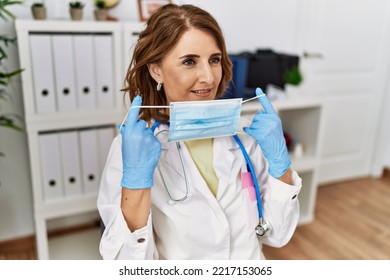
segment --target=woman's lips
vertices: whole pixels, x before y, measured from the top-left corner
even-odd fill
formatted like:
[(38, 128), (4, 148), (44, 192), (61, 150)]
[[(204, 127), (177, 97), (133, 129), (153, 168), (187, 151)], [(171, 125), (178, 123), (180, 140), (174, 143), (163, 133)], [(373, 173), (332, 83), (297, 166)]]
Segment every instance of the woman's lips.
[(190, 91), (197, 96), (202, 97), (208, 97), (211, 93), (211, 89), (206, 89), (202, 90), (196, 90)]

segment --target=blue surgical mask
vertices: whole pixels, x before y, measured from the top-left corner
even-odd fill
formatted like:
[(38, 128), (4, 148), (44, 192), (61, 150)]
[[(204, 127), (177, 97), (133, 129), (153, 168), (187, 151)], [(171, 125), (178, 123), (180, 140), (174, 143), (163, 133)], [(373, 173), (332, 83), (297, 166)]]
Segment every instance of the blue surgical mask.
[[(171, 101), (170, 106), (139, 106), (142, 108), (170, 108), (170, 122), (168, 136), (168, 142), (175, 141), (181, 141), (224, 136), (229, 136), (237, 134), (240, 119), (242, 103), (249, 101), (258, 97), (256, 97), (243, 101), (242, 98), (202, 101), (172, 102)], [(120, 124), (123, 125), (125, 120)]]
[(208, 138), (212, 138), (222, 136), (230, 136), (236, 134), (238, 127), (240, 118), (242, 101), (241, 97), (236, 99), (213, 100), (207, 101), (174, 102), (170, 103), (170, 124), (168, 136), (168, 142)]

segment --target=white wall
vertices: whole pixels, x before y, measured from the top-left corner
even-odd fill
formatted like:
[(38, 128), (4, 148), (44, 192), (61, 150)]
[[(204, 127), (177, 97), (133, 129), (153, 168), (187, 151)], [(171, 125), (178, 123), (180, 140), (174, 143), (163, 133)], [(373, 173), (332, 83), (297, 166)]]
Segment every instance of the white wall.
[[(207, 10), (214, 15), (221, 25), (226, 37), (229, 52), (251, 51), (257, 48), (273, 46), (274, 50), (292, 52), (297, 49), (299, 35), (295, 29), (298, 24), (293, 24), (294, 18), (290, 15), (299, 10), (299, 0), (252, 0), (238, 1), (216, 0), (195, 0), (191, 1), (173, 1), (177, 3), (189, 3), (197, 5)], [(0, 188), (0, 241), (33, 234), (34, 228), (32, 211), (33, 207), (29, 170), (26, 134), (22, 132), (17, 132), (6, 129), (0, 127), (0, 151), (6, 153), (6, 158), (0, 158), (0, 180), (2, 184)], [(138, 15), (137, 0), (121, 0), (120, 4), (111, 11), (112, 15), (117, 17), (122, 21), (138, 21)], [(15, 79), (14, 87), (9, 90), (13, 93), (13, 102), (1, 103), (1, 112), (15, 112), (23, 116), (23, 106), (21, 95), (20, 79)], [(68, 0), (45, 0), (48, 10), (48, 18), (55, 19), (69, 19), (68, 6)], [(31, 18), (30, 7), (32, 0), (27, 0), (23, 6), (15, 6), (11, 8), (18, 18)], [(14, 69), (18, 68), (18, 61), (16, 47), (10, 46), (9, 53), (8, 69)], [(13, 23), (0, 21), (1, 34), (7, 33), (15, 37)], [(84, 13), (84, 20), (93, 20), (92, 5), (92, 0), (88, 0)], [(383, 160), (386, 165), (390, 167), (390, 140), (384, 145), (387, 153)], [(390, 113), (384, 114), (384, 121), (383, 128), (390, 127)], [(387, 129), (387, 133), (383, 133), (383, 137), (390, 139), (390, 129)], [(390, 109), (390, 98), (387, 98), (386, 105)], [(262, 5), (267, 2), (267, 9)]]

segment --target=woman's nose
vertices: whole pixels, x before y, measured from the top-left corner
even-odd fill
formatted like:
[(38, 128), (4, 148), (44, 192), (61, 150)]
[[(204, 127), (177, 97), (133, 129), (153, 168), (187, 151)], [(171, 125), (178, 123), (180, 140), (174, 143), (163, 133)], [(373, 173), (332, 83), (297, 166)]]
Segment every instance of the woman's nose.
[(207, 62), (207, 66), (206, 64), (202, 66), (199, 70), (198, 78), (201, 83), (212, 84), (214, 81), (214, 74), (210, 65)]

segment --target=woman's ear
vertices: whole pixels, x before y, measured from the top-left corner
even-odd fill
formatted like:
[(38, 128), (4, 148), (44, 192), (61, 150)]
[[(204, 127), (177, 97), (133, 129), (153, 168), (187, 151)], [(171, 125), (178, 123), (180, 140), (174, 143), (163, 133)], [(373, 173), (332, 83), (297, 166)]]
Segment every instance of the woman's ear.
[(162, 83), (163, 81), (163, 79), (160, 66), (154, 63), (150, 63), (152, 64), (147, 64), (148, 69), (150, 74), (152, 77), (156, 82), (157, 83)]

